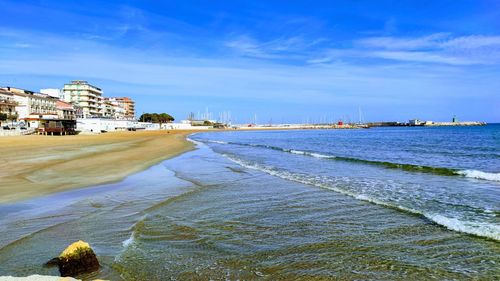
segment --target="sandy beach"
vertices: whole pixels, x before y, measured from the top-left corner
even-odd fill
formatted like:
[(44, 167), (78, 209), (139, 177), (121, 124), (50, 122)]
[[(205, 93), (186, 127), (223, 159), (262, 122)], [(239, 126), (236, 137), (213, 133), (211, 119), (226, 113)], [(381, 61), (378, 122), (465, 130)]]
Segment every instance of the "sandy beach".
[(117, 181), (131, 174), (145, 169), (161, 161), (189, 150), (194, 146), (184, 138), (192, 131), (142, 131), (140, 132), (119, 132), (96, 135), (84, 135), (57, 137), (35, 136), (4, 137), (0, 139), (0, 203), (16, 201), (61, 191)]

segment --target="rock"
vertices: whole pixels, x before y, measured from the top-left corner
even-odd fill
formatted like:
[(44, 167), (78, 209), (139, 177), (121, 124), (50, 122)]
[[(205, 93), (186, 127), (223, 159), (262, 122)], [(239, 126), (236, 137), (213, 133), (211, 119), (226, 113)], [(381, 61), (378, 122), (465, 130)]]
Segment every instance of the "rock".
[(74, 243), (69, 246), (57, 257), (47, 262), (45, 266), (58, 266), (59, 268), (60, 275), (64, 277), (69, 276), (75, 276), (84, 273), (89, 273), (98, 270), (100, 266), (96, 256), (89, 244), (81, 240)]

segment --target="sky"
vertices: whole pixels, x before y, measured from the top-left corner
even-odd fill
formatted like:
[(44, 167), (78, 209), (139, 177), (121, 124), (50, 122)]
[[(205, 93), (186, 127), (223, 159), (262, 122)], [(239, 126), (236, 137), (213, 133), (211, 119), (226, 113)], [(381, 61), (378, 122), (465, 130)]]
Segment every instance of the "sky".
[(329, 1), (237, 1), (189, 1), (112, 1), (82, 0), (48, 1), (0, 0), (0, 86), (13, 86), (37, 91), (43, 88), (60, 88), (71, 80), (85, 80), (103, 89), (105, 96), (128, 96), (136, 100), (137, 113), (150, 112), (166, 112), (181, 120), (193, 113), (209, 111), (215, 119), (223, 112), (230, 112), (234, 123), (246, 123), (257, 119), (257, 123), (359, 121), (403, 121), (414, 118), (437, 121), (450, 121), (455, 114), (459, 120), (500, 122), (500, 1), (460, 0), (379, 1), (361, 0)]

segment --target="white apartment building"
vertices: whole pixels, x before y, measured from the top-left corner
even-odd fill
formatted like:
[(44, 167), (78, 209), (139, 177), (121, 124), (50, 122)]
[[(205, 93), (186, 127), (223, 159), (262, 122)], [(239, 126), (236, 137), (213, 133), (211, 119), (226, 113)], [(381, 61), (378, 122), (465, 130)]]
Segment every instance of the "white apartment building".
[(43, 116), (43, 118), (49, 117), (57, 117), (56, 99), (44, 94), (34, 92), (22, 89), (11, 87), (6, 87), (2, 89), (12, 94), (12, 99), (16, 102), (15, 111), (17, 112), (18, 120), (25, 119), (34, 116)]
[(60, 100), (64, 100), (64, 93), (62, 90), (62, 89), (51, 88), (47, 88), (45, 89), (40, 89), (40, 93), (45, 94), (58, 99)]
[(103, 117), (105, 117), (115, 119), (127, 119), (126, 116), (126, 109), (118, 102), (112, 98), (104, 98), (103, 107)]
[(84, 118), (95, 117), (102, 117), (104, 114), (103, 96), (103, 92), (101, 89), (90, 84), (86, 81), (80, 80), (74, 80), (69, 84), (65, 84), (63, 89), (64, 97), (64, 101), (71, 103), (81, 109)]
[(7, 91), (3, 89), (0, 89), (0, 114), (6, 114), (7, 118), (11, 119), (15, 118), (16, 114), (15, 108), (17, 104), (17, 102), (15, 101), (12, 93)]
[(57, 99), (44, 94), (34, 92), (27, 90), (11, 87), (6, 87), (1, 89), (12, 94), (12, 98), (15, 102), (15, 111), (17, 115), (17, 120), (25, 123), (27, 127), (37, 128), (41, 119), (58, 119), (57, 108), (57, 104), (56, 106)]

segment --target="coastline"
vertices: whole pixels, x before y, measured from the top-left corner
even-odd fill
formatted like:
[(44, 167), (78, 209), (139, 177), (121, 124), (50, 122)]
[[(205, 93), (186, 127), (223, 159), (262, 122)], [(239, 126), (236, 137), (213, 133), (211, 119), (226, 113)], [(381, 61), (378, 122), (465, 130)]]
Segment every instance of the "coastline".
[[(0, 276), (20, 276), (39, 274), (57, 276), (56, 268), (41, 267), (44, 263), (74, 241), (83, 240), (94, 246), (102, 267), (99, 271), (76, 277), (80, 279), (134, 280), (159, 279), (166, 275), (187, 278), (221, 279), (225, 278), (253, 280), (264, 276), (277, 279), (299, 279), (304, 276), (297, 262), (303, 262), (309, 269), (311, 278), (324, 276), (323, 272), (336, 272), (348, 279), (368, 279), (373, 276), (396, 279), (418, 279), (425, 271), (430, 276), (461, 280), (492, 277), (495, 273), (493, 269), (485, 269), (483, 260), (496, 262), (497, 241), (468, 234), (467, 229), (453, 229), (462, 222), (449, 216), (441, 209), (438, 213), (422, 211), (422, 216), (383, 204), (389, 201), (375, 201), (380, 190), (369, 191), (386, 185), (384, 181), (366, 181), (366, 177), (380, 175), (380, 166), (362, 166), (364, 174), (359, 177), (360, 164), (341, 161), (325, 161), (312, 157), (274, 150), (259, 152), (259, 147), (241, 150), (224, 143), (212, 142), (127, 176), (124, 180), (109, 184), (73, 189), (6, 205), (2, 210), (1, 231), (5, 232), (0, 241)], [(416, 183), (434, 189), (435, 175), (408, 173), (396, 170), (385, 170), (381, 177), (398, 180), (386, 182), (397, 192), (398, 183)], [(485, 183), (446, 177), (450, 187), (476, 185), (483, 187)], [(178, 138), (197, 141), (217, 136), (193, 137), (199, 131), (190, 131)], [(290, 131), (280, 138), (273, 133), (271, 139), (295, 139), (305, 133)], [(338, 181), (324, 181), (316, 173), (330, 171)], [(429, 255), (443, 257), (444, 262), (428, 262)], [(266, 163), (273, 171), (259, 168), (258, 163)], [(363, 273), (366, 266), (373, 266), (373, 272)], [(384, 270), (389, 266), (406, 270)], [(455, 265), (468, 271), (454, 271)], [(470, 255), (472, 259), (462, 260), (463, 255)], [(237, 135), (244, 140), (253, 136)], [(404, 201), (403, 207), (413, 208)], [(272, 260), (260, 258), (271, 255)], [(226, 157), (236, 151), (233, 158)], [(413, 191), (411, 184), (406, 192)], [(360, 196), (357, 187), (363, 188)]]
[[(234, 131), (230, 129), (223, 130), (187, 130), (121, 131), (92, 135), (76, 135), (60, 137), (51, 137), (39, 135), (4, 136), (0, 138), (0, 204), (12, 203), (70, 190), (117, 182), (133, 174), (144, 170), (160, 162), (177, 156), (194, 149), (195, 144), (187, 140), (188, 135), (201, 132), (211, 132)], [(294, 130), (294, 128), (243, 128), (236, 131)]]
[(119, 181), (132, 174), (143, 170), (163, 161), (193, 149), (194, 145), (186, 140), (186, 136), (196, 131), (141, 131), (139, 132), (116, 132), (97, 135), (82, 135), (59, 137), (49, 137), (32, 135), (0, 138), (0, 188), (0, 203), (9, 203), (63, 191)]
[(11, 203), (60, 192), (99, 185), (117, 182), (133, 174), (144, 170), (160, 162), (177, 156), (194, 149), (195, 144), (187, 140), (188, 135), (195, 133), (206, 133), (227, 131), (231, 132), (273, 131), (322, 130), (322, 128), (261, 127), (215, 130), (187, 130), (123, 131), (92, 135), (78, 135), (59, 137), (50, 137), (38, 135), (10, 136), (0, 137), (0, 204)]

